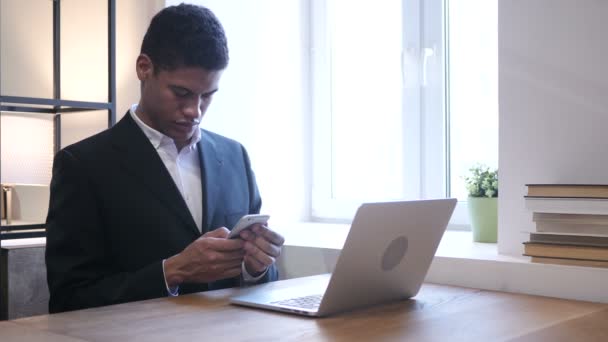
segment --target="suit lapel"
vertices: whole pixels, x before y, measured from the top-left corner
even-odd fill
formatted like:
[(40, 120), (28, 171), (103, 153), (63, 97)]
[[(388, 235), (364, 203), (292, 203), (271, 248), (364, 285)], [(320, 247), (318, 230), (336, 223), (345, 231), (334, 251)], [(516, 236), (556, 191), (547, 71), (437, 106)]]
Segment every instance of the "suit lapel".
[(198, 236), (200, 233), (182, 196), (157, 152), (144, 134), (134, 121), (128, 111), (124, 118), (112, 128), (113, 132), (112, 140), (114, 147), (119, 151), (118, 155), (121, 163), (126, 170), (134, 176), (132, 181), (144, 183), (145, 187), (150, 190), (152, 194), (175, 214), (181, 221), (187, 230), (194, 233)]
[(221, 154), (218, 150), (218, 147), (209, 135), (204, 130), (202, 133), (201, 139), (198, 144), (199, 158), (201, 165), (201, 172), (203, 196), (203, 209), (204, 225), (203, 229), (207, 231), (218, 227), (211, 227), (213, 215), (215, 211), (215, 207), (218, 202), (218, 198), (220, 189), (219, 184), (219, 177), (222, 165)]

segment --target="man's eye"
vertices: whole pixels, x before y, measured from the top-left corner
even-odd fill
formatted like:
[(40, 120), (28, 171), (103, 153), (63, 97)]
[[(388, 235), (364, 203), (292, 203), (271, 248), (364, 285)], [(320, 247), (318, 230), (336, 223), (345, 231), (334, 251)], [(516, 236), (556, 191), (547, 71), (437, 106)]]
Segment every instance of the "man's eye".
[(187, 90), (176, 88), (172, 88), (173, 93), (177, 96), (180, 97), (185, 97), (189, 95), (189, 92)]

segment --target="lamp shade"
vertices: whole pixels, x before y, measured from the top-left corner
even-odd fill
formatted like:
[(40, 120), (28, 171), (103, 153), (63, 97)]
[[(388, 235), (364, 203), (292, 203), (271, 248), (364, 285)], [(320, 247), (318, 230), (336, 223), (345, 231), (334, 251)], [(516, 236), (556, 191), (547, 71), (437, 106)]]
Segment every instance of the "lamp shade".
[(49, 187), (52, 171), (54, 132), (52, 115), (26, 114), (15, 114), (3, 112), (0, 116), (0, 166), (1, 200), (3, 225), (39, 223), (44, 221), (48, 207)]
[(50, 115), (1, 113), (0, 118), (0, 183), (7, 184), (34, 184), (49, 185), (51, 179), (53, 155), (53, 117)]

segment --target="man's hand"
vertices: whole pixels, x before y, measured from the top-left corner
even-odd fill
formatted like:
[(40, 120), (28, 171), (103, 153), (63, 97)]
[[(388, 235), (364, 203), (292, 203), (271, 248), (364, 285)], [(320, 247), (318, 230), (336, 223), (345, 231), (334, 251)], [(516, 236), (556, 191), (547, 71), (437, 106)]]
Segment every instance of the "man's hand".
[(208, 282), (238, 276), (241, 272), (241, 265), (245, 254), (243, 249), (245, 242), (240, 239), (227, 239), (229, 231), (226, 227), (221, 227), (205, 234), (190, 244), (180, 253), (166, 260), (164, 266), (166, 280), (169, 287), (173, 287), (185, 282), (200, 283)]
[(280, 255), (284, 239), (281, 235), (260, 224), (255, 224), (252, 229), (248, 229), (241, 232), (240, 236), (245, 242), (244, 246), (245, 254), (244, 260), (246, 269), (249, 274), (254, 277), (259, 275), (275, 262), (277, 257)]

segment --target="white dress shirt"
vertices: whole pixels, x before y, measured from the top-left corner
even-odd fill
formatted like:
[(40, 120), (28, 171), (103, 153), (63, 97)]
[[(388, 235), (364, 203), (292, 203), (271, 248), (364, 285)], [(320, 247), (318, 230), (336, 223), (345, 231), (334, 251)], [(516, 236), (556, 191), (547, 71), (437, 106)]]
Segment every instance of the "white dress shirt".
[[(201, 130), (197, 129), (192, 137), (190, 142), (179, 151), (172, 138), (169, 137), (145, 124), (136, 114), (137, 104), (134, 104), (130, 109), (130, 115), (146, 136), (154, 147), (173, 180), (184, 200), (195, 222), (199, 232), (202, 232), (203, 206), (202, 183), (200, 161), (197, 144), (201, 138)], [(243, 279), (247, 282), (252, 282), (260, 279), (264, 276), (266, 272), (257, 277), (251, 276), (246, 270), (243, 262), (242, 267)], [(178, 287), (169, 289), (165, 275), (165, 284), (170, 295), (174, 296), (178, 295)], [(162, 263), (164, 273), (164, 265), (165, 259)]]
[(131, 116), (147, 137), (155, 149), (172, 178), (175, 184), (182, 196), (200, 232), (202, 231), (203, 200), (202, 191), (202, 183), (199, 154), (197, 144), (201, 138), (201, 130), (197, 129), (188, 144), (178, 151), (173, 139), (154, 129), (145, 124), (136, 114), (136, 104), (131, 107), (130, 112)]

